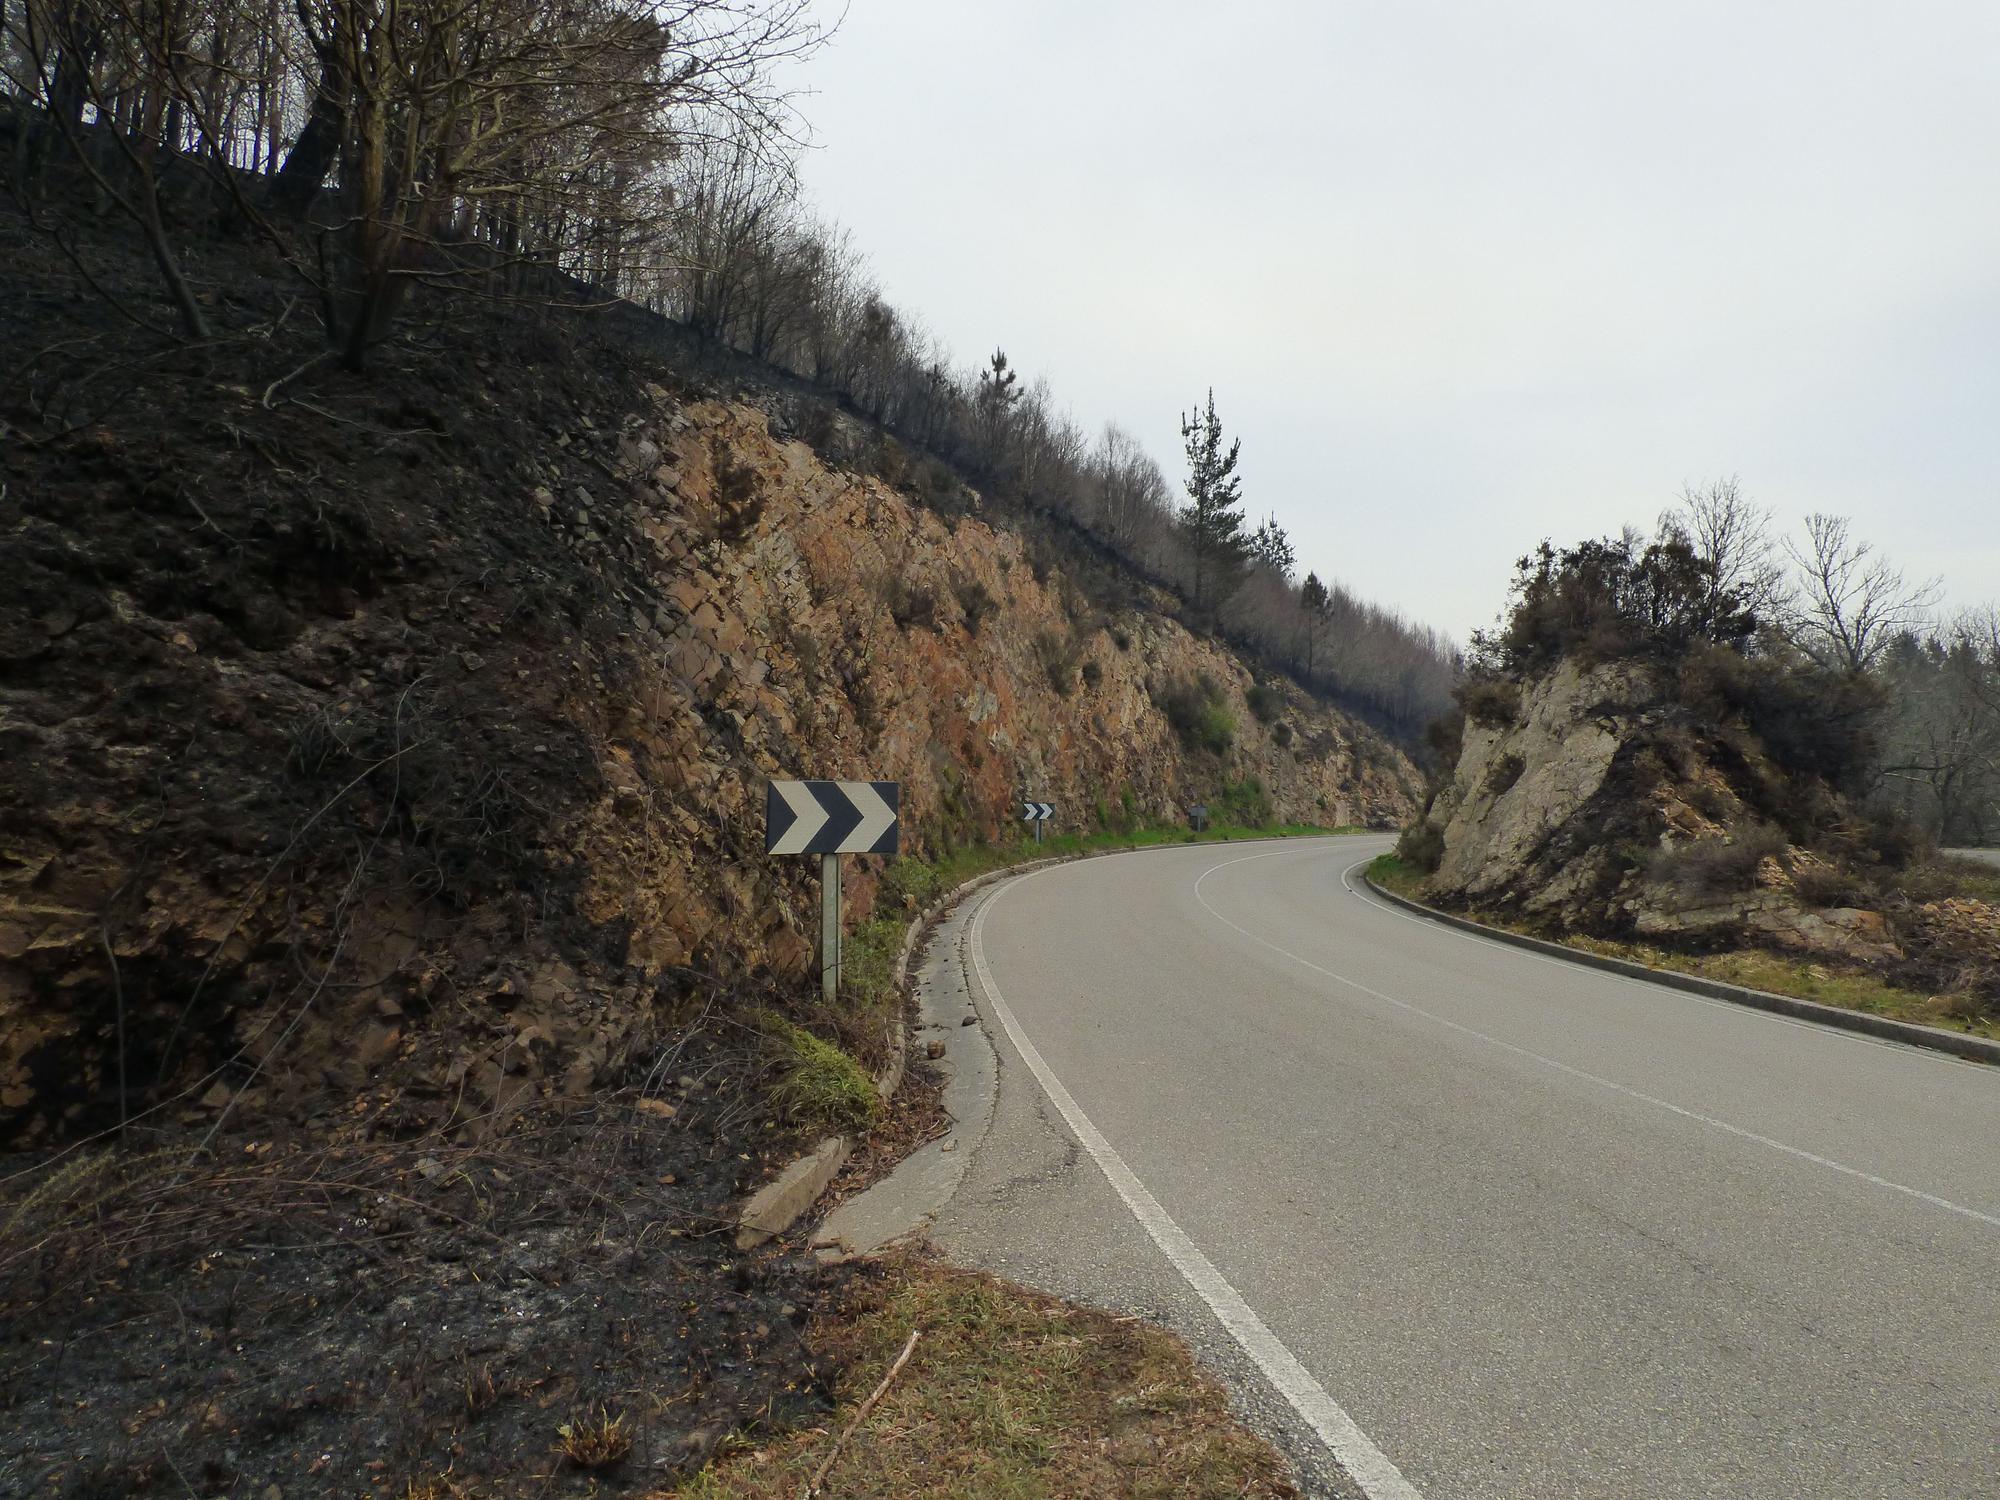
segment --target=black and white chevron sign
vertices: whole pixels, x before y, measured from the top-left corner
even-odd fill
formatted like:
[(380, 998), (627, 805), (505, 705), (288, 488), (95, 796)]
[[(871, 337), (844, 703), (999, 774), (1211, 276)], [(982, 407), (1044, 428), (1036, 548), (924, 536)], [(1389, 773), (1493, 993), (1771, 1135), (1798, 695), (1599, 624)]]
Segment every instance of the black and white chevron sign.
[(827, 781), (774, 781), (768, 782), (766, 853), (779, 854), (896, 853), (898, 848), (900, 783), (891, 782)]
[(1023, 820), (1030, 822), (1044, 821), (1051, 817), (1055, 809), (1052, 804), (1041, 802), (1025, 802), (1023, 806)]

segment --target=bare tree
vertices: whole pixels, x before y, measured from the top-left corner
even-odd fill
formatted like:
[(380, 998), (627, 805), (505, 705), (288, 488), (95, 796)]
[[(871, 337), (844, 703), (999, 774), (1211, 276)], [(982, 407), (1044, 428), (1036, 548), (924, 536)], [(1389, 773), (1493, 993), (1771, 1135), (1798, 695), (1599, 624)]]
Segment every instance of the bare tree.
[(1983, 842), (2000, 830), (2000, 612), (1990, 609), (1963, 612), (1943, 632), (1927, 639), (1901, 634), (1886, 651), (1878, 671), (1890, 691), (1893, 710), (1887, 717), (1882, 771), (1888, 796), (1942, 841)]
[(1912, 583), (1869, 543), (1853, 539), (1848, 518), (1818, 513), (1807, 516), (1805, 542), (1788, 544), (1787, 550), (1795, 568), (1798, 590), (1792, 609), (1789, 633), (1796, 644), (1823, 667), (1860, 674), (1874, 667), (1897, 634), (1922, 629), (1941, 591), (1938, 579)]
[(1676, 506), (1660, 516), (1659, 537), (1684, 542), (1702, 566), (1707, 579), (1700, 628), (1712, 639), (1720, 635), (1728, 614), (1747, 614), (1760, 625), (1772, 625), (1781, 613), (1788, 590), (1784, 570), (1769, 531), (1769, 511), (1742, 496), (1738, 480), (1734, 476), (1684, 488)]

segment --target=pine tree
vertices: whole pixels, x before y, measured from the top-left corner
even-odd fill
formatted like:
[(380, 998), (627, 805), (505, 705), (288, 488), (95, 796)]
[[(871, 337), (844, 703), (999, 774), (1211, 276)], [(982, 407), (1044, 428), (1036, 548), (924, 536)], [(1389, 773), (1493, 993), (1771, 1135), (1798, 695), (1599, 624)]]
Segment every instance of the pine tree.
[(1018, 382), (1018, 372), (1012, 369), (1004, 352), (996, 348), (986, 369), (981, 370), (972, 403), (975, 461), (985, 479), (996, 486), (1004, 486), (1012, 475), (1012, 441), (1017, 407), (1022, 395)]
[(1330, 601), (1329, 591), (1314, 572), (1309, 572), (1299, 588), (1298, 601), (1301, 613), (1305, 652), (1305, 671), (1308, 677), (1312, 674), (1316, 643), (1328, 621)]
[(1184, 415), (1180, 426), (1190, 471), (1184, 485), (1190, 502), (1181, 509), (1179, 519), (1194, 565), (1193, 594), (1197, 609), (1209, 608), (1233, 583), (1245, 564), (1250, 542), (1242, 534), (1244, 519), (1240, 509), (1240, 476), (1235, 474), (1241, 439), (1232, 442), (1225, 454), (1222, 448), (1222, 431), (1210, 388), (1205, 411)]
[(1269, 516), (1258, 528), (1250, 540), (1250, 553), (1257, 561), (1289, 581), (1296, 556), (1285, 531), (1277, 524), (1274, 516)]

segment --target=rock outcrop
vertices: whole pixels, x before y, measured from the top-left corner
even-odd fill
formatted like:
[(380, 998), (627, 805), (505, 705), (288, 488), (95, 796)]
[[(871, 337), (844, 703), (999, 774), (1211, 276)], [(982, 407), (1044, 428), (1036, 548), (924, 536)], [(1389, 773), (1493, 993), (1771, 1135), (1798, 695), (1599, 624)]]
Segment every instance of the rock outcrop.
[[(1695, 949), (1752, 944), (1821, 959), (1897, 969), (1923, 948), (1931, 977), (1949, 977), (1953, 964), (1982, 962), (1976, 941), (1960, 939), (1981, 926), (2000, 931), (2000, 913), (1975, 900), (1855, 902), (1854, 897), (1880, 888), (1855, 876), (1855, 830), (1864, 823), (1833, 789), (1777, 767), (1744, 726), (1703, 721), (1686, 707), (1670, 670), (1642, 659), (1585, 664), (1571, 657), (1540, 677), (1474, 695), (1455, 772), (1426, 812), (1422, 836), (1438, 854), (1426, 893), (1443, 904), (1526, 920), (1554, 932), (1630, 938)], [(1813, 807), (1822, 839), (1795, 841), (1780, 825), (1780, 805)]]
[[(1093, 828), (1122, 818), (1176, 822), (1230, 781), (1258, 780), (1281, 821), (1391, 825), (1414, 808), (1415, 775), (1404, 757), (1372, 731), (1291, 689), (1267, 724), (1248, 706), (1253, 674), (1229, 651), (1153, 610), (1102, 617), (1056, 575), (1039, 576), (1020, 537), (968, 516), (949, 522), (878, 480), (829, 470), (803, 442), (775, 438), (761, 409), (709, 401), (682, 408), (663, 395), (619, 442), (637, 528), (657, 567), (665, 602), (633, 623), (639, 677), (606, 735), (604, 772), (611, 791), (585, 827), (599, 845), (587, 899), (596, 918), (629, 922), (634, 952), (650, 964), (678, 963), (718, 947), (792, 975), (808, 955), (800, 912), (769, 900), (769, 861), (749, 859), (715, 831), (758, 829), (766, 774), (871, 777), (901, 781), (911, 851), (1003, 834), (1025, 796), (1057, 803), (1059, 828)], [(1205, 683), (1234, 731), (1221, 755), (1188, 749), (1159, 705), (1168, 690)], [(652, 851), (669, 851), (637, 889), (621, 874)], [(763, 909), (766, 926), (746, 932), (745, 915)]]
[[(1371, 730), (1282, 683), (1259, 691), (1243, 661), (1150, 606), (1106, 615), (962, 493), (952, 520), (881, 481), (832, 468), (752, 404), (671, 394), (603, 350), (592, 362), (476, 360), (455, 367), (464, 388), (353, 386), (296, 407), (190, 381), (58, 444), (7, 453), (9, 596), (0, 602), (0, 743), (0, 1136), (36, 1141), (116, 1120), (121, 1106), (165, 1098), (176, 1111), (325, 1110), (364, 1096), (385, 1118), (498, 1120), (528, 1094), (582, 1097), (716, 985), (794, 982), (808, 967), (815, 896), (811, 862), (762, 855), (762, 781), (771, 774), (900, 780), (910, 851), (1001, 833), (1023, 795), (1056, 802), (1065, 829), (1163, 817), (1256, 778), (1279, 818), (1392, 826), (1412, 814), (1418, 779), (1405, 757)], [(1189, 749), (1160, 706), (1177, 691), (1194, 694), (1228, 733)], [(874, 876), (857, 860), (849, 883), (850, 921), (868, 913)]]

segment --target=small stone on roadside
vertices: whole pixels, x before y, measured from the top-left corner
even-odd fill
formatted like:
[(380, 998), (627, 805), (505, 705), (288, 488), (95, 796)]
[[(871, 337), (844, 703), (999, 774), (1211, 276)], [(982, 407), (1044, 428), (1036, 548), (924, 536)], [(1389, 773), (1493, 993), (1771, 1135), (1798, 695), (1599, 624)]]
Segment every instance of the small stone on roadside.
[(440, 1162), (433, 1157), (426, 1157), (417, 1161), (415, 1169), (418, 1174), (428, 1180), (434, 1180), (444, 1172), (444, 1168)]
[(928, 1042), (926, 1046), (927, 1057), (934, 1060), (943, 1057), (945, 1050), (945, 1044), (940, 1040), (933, 1040)]

